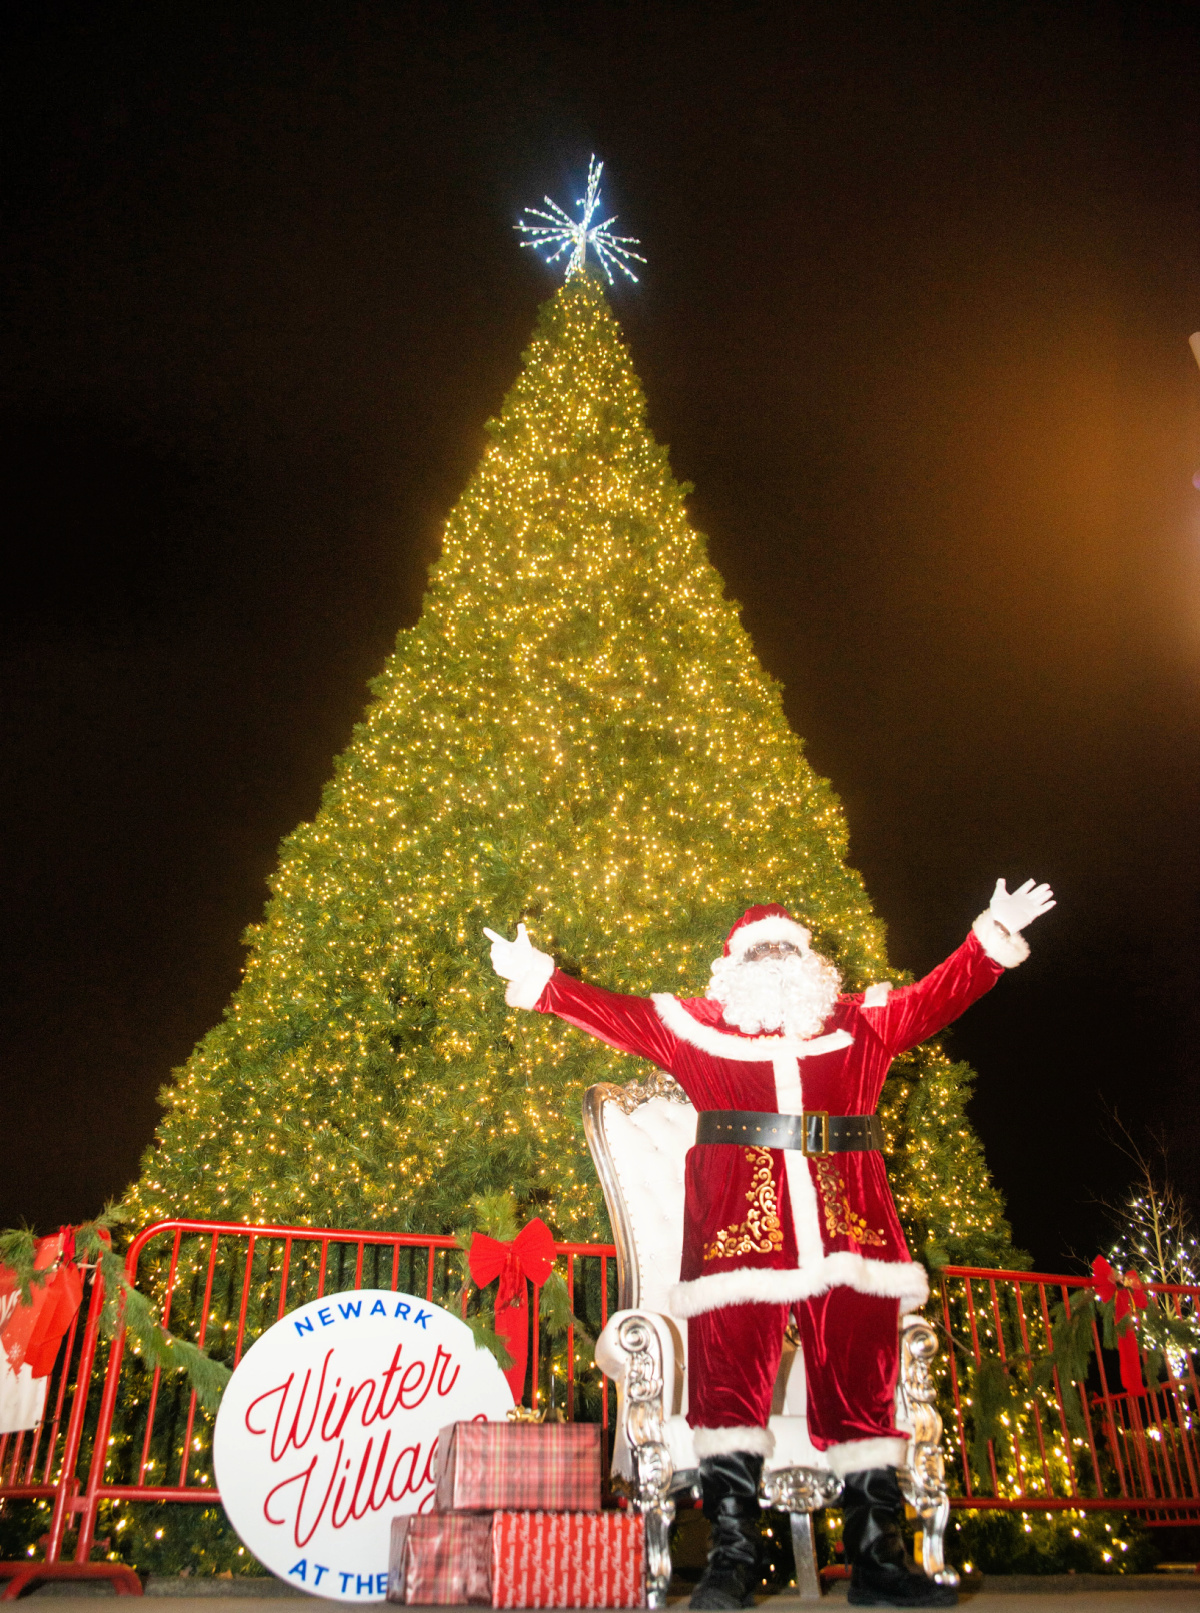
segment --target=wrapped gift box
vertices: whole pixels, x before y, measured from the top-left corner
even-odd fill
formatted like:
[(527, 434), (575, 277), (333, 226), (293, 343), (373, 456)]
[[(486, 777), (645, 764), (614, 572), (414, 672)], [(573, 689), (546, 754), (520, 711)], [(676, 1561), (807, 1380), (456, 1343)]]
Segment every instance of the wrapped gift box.
[(594, 1423), (542, 1424), (499, 1422), (459, 1422), (439, 1433), (436, 1502), (438, 1511), (480, 1510), (541, 1510), (587, 1512), (600, 1510), (600, 1427)]
[(474, 1512), (394, 1517), (392, 1521), (387, 1601), (422, 1606), (491, 1605), (491, 1552), (492, 1516)]
[(644, 1606), (644, 1525), (641, 1515), (621, 1512), (522, 1512), (497, 1510), (492, 1526), (492, 1606), (507, 1608), (632, 1608)]

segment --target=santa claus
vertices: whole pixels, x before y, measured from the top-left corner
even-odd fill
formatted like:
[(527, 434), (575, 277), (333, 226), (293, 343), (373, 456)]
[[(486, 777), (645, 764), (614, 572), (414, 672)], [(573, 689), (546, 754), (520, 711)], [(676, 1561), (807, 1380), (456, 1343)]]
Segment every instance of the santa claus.
[(895, 1424), (899, 1316), (928, 1298), (927, 1272), (911, 1259), (887, 1183), (876, 1106), (892, 1059), (945, 1027), (1029, 953), (1020, 931), (1055, 904), (1049, 887), (1028, 882), (1011, 894), (1002, 879), (962, 945), (929, 975), (911, 986), (842, 994), (835, 965), (811, 949), (809, 931), (778, 904), (751, 907), (729, 933), (705, 997), (681, 1000), (661, 992), (645, 998), (614, 993), (564, 974), (531, 943), (522, 924), (512, 942), (490, 930), (492, 967), (507, 980), (508, 1004), (556, 1015), (620, 1050), (646, 1058), (673, 1075), (699, 1113), (695, 1147), (688, 1153), (682, 1264), (671, 1308), (688, 1326), (689, 1413), (712, 1537), (708, 1566), (689, 1605), (703, 1609), (750, 1607), (759, 1583), (759, 1483), (772, 1443), (768, 1422), (785, 1327), (794, 1316), (804, 1353), (810, 1438), (843, 1481), (844, 1542), (852, 1574), (849, 1598), (854, 1605), (949, 1606), (957, 1597), (906, 1562), (896, 1468), (904, 1463), (906, 1437)]

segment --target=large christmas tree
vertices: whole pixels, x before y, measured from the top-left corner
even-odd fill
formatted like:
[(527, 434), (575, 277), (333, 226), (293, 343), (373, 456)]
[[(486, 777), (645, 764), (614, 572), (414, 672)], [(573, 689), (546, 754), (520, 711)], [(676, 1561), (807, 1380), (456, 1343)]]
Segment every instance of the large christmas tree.
[[(461, 1221), (464, 1204), (479, 1191), (509, 1188), (565, 1237), (607, 1237), (604, 1210), (581, 1133), (580, 1095), (589, 1082), (635, 1076), (639, 1065), (552, 1020), (506, 1010), (481, 929), (521, 920), (563, 966), (621, 990), (702, 993), (721, 937), (749, 903), (778, 900), (813, 928), (815, 944), (838, 961), (850, 989), (894, 977), (860, 876), (845, 863), (847, 832), (837, 797), (811, 769), (683, 505), (685, 493), (645, 424), (645, 399), (598, 280), (577, 271), (543, 308), (522, 372), (490, 429), (492, 443), (448, 522), (420, 620), (402, 633), (314, 819), (285, 839), (263, 922), (250, 931), (246, 975), (225, 1013), (163, 1095), (168, 1112), (130, 1198), (138, 1220), (176, 1214), (334, 1226), (437, 1230)], [(885, 1107), (897, 1185), (917, 1251), (998, 1261), (1008, 1253), (1008, 1227), (962, 1107), (961, 1073), (935, 1050), (921, 1050), (892, 1082)], [(922, 1120), (907, 1124), (914, 1090)]]

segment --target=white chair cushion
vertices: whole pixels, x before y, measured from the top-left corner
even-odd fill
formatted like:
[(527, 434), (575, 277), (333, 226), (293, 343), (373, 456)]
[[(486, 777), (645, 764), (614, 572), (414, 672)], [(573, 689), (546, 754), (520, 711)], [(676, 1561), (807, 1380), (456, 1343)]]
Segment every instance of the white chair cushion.
[(691, 1104), (655, 1096), (625, 1115), (615, 1101), (603, 1104), (603, 1125), (633, 1234), (634, 1251), (639, 1277), (638, 1309), (669, 1313), (669, 1292), (679, 1278), (684, 1210), (684, 1170), (686, 1154), (695, 1140), (696, 1112)]

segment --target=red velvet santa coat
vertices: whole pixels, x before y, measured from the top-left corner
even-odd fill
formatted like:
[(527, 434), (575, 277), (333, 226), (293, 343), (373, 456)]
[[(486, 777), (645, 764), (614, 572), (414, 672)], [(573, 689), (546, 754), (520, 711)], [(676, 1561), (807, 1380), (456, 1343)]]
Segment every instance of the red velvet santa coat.
[[(709, 998), (639, 997), (617, 994), (554, 971), (533, 1007), (556, 1015), (622, 1051), (646, 1058), (674, 1076), (697, 1110), (746, 1110), (777, 1113), (825, 1110), (832, 1116), (873, 1114), (893, 1057), (943, 1029), (995, 983), (1004, 970), (973, 932), (949, 958), (918, 983), (893, 990), (883, 986), (840, 998), (818, 1037), (805, 1041), (741, 1032), (724, 1021), (719, 1004)], [(841, 1285), (919, 1305), (928, 1295), (927, 1273), (909, 1254), (887, 1181), (883, 1155), (870, 1149), (807, 1159), (801, 1152), (709, 1143), (692, 1147), (687, 1156), (685, 1222), (680, 1282), (672, 1292), (672, 1313), (682, 1318), (746, 1302), (790, 1303)]]

